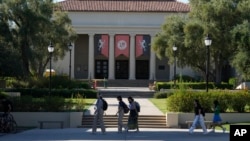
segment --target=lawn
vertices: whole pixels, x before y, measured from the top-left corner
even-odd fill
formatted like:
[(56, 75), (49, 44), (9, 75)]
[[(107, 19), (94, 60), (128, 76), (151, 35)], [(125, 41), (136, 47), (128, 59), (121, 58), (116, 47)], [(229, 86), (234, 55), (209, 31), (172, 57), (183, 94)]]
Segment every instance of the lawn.
[(166, 98), (159, 99), (153, 98), (148, 99), (161, 111), (164, 113), (168, 112), (167, 111), (166, 106), (167, 108), (166, 103)]
[[(227, 128), (226, 129), (226, 131), (230, 131), (230, 125), (250, 125), (250, 122), (245, 122), (243, 123), (234, 123), (228, 124), (230, 123), (223, 124), (223, 127)], [(220, 127), (216, 127), (216, 130), (221, 130), (221, 128)]]

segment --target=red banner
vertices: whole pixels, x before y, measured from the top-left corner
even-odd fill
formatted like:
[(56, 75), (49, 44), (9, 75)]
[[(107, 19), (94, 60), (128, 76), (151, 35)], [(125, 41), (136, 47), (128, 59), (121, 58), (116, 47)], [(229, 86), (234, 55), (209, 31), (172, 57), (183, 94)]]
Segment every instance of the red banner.
[(149, 56), (150, 52), (150, 48), (151, 38), (149, 35), (136, 35), (136, 57), (145, 56)]
[(123, 55), (127, 57), (129, 57), (129, 51), (130, 45), (129, 40), (130, 36), (128, 35), (116, 35), (115, 38), (115, 57), (117, 57), (121, 55)]
[(109, 37), (108, 35), (100, 34), (96, 34), (94, 37), (94, 43), (96, 55), (104, 55), (106, 57), (110, 56), (109, 55)]

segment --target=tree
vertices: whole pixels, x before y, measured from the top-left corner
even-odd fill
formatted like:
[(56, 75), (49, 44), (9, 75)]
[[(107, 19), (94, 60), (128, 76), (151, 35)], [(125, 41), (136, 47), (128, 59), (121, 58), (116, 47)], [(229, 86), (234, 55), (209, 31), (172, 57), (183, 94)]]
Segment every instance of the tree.
[[(210, 48), (210, 67), (209, 74), (213, 77), (209, 79), (214, 81), (220, 84), (221, 80), (222, 70), (225, 65), (230, 64), (228, 63), (232, 57), (238, 50), (233, 43), (231, 31), (239, 24), (241, 24), (244, 20), (249, 19), (249, 10), (250, 8), (248, 0), (190, 0), (190, 4), (191, 10), (186, 17), (179, 17), (184, 20), (170, 21), (171, 17), (167, 18), (166, 22), (161, 26), (164, 27), (173, 27), (178, 26), (185, 21), (185, 23), (181, 25), (183, 30), (184, 31), (179, 30), (179, 32), (167, 32), (163, 27), (156, 40), (159, 40), (163, 36), (167, 37), (165, 46), (164, 44), (159, 45), (159, 41), (153, 43), (153, 48), (157, 55), (163, 57), (163, 55), (158, 53), (157, 48), (166, 47), (161, 49), (169, 52), (172, 47), (171, 43), (178, 43), (178, 65), (185, 66), (189, 66), (196, 70), (203, 72), (205, 74), (206, 51), (204, 43), (204, 38), (208, 33), (212, 39), (212, 44)], [(173, 55), (164, 55), (172, 60)]]
[(76, 38), (76, 34), (73, 29), (71, 25), (71, 21), (68, 16), (67, 13), (60, 11), (60, 7), (59, 7), (51, 0), (3, 0), (0, 7), (1, 19), (2, 24), (8, 25), (6, 32), (1, 32), (0, 34), (4, 35), (8, 33), (10, 37), (4, 41), (12, 48), (16, 48), (19, 52), (21, 57), (22, 67), (24, 77), (35, 76), (42, 76), (46, 66), (49, 61), (50, 57), (47, 48), (49, 42), (55, 43), (55, 50), (53, 54), (53, 59), (56, 60), (61, 57), (63, 57), (68, 49), (67, 44), (72, 41)]
[(250, 25), (249, 21), (245, 20), (242, 24), (237, 25), (231, 32), (233, 37), (233, 41), (234, 45), (238, 48), (238, 50), (234, 55), (231, 60), (232, 60), (232, 65), (235, 67), (239, 74), (242, 74), (242, 77), (245, 79), (250, 79), (250, 57), (249, 59), (250, 53)]

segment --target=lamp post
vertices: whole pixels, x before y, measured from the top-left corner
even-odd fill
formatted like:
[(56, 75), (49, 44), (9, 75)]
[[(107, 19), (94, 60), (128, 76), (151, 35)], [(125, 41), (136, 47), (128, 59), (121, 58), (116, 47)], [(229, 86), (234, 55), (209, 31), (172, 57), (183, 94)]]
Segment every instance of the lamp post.
[(173, 48), (174, 56), (174, 88), (176, 88), (176, 54), (177, 48), (174, 44)]
[(50, 54), (50, 68), (49, 81), (49, 94), (51, 94), (51, 65), (52, 67), (51, 63), (52, 59), (52, 54), (54, 50), (54, 47), (50, 41), (50, 43), (48, 47), (48, 51)]
[(204, 42), (205, 40), (206, 52), (206, 92), (208, 92), (208, 86), (209, 72), (209, 65), (210, 57), (209, 59), (210, 53), (210, 52), (209, 48), (212, 42), (211, 38), (207, 35), (207, 37), (206, 35)]
[(69, 51), (70, 51), (69, 64), (69, 79), (71, 79), (71, 52), (73, 47), (71, 43), (71, 41), (68, 46)]

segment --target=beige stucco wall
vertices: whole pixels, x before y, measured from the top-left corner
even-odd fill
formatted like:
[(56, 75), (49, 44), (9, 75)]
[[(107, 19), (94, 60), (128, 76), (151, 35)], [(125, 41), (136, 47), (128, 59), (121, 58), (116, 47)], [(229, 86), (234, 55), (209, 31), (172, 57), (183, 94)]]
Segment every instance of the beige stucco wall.
[[(81, 125), (83, 112), (13, 112), (12, 114), (14, 117), (19, 127), (20, 126), (24, 126), (37, 127), (39, 128), (39, 124), (38, 121), (64, 121), (64, 128), (76, 128)], [(58, 124), (44, 124), (44, 128), (58, 128), (61, 126)]]

